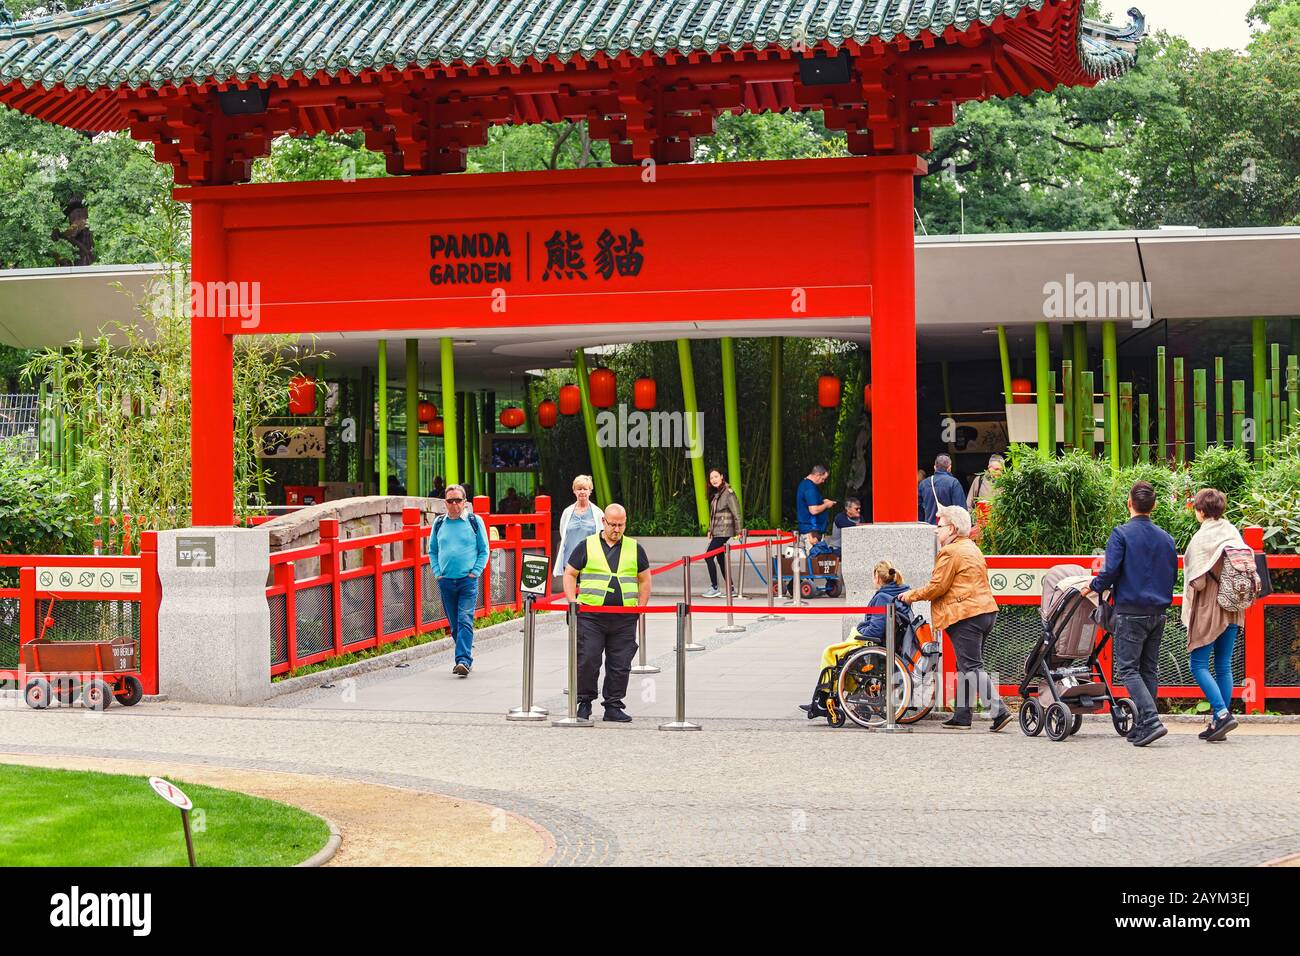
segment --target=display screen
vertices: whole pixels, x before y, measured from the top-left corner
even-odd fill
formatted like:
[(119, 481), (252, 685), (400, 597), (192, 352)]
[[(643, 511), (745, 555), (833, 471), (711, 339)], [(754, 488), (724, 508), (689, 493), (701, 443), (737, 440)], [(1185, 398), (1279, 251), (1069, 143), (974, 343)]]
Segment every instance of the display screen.
[(540, 454), (534, 436), (525, 434), (512, 433), (482, 435), (481, 464), (485, 472), (532, 472), (541, 470)]

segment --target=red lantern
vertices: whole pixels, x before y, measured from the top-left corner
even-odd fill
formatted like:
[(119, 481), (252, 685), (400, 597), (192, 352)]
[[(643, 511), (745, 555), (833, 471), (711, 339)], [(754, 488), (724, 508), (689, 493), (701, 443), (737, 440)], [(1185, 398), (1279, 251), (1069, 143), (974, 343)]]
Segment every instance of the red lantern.
[(1013, 404), (1029, 404), (1033, 403), (1033, 384), (1029, 379), (1019, 378), (1012, 381)]
[(537, 419), (539, 424), (542, 428), (549, 429), (556, 425), (558, 416), (558, 407), (554, 401), (548, 399), (540, 402), (537, 408)]
[(427, 424), (432, 422), (437, 416), (437, 406), (427, 400), (421, 400), (418, 404), (417, 409), (418, 421), (422, 424)]
[(429, 425), (430, 434), (436, 437), (440, 437), (444, 435), (445, 431), (444, 419), (440, 416), (434, 419)]
[(599, 367), (590, 374), (589, 381), (590, 398), (593, 406), (599, 408), (609, 408), (616, 402), (616, 376), (611, 370), (605, 367)]
[(526, 417), (521, 408), (510, 406), (503, 409), (500, 414), (499, 419), (502, 426), (508, 429), (512, 429), (517, 428), (524, 424)]
[(869, 383), (864, 386), (864, 408), (869, 414), (872, 409), (872, 387)]
[(657, 384), (654, 378), (642, 377), (636, 380), (634, 384), (634, 403), (637, 410), (650, 410), (655, 408), (657, 401)]
[(566, 415), (575, 415), (579, 412), (581, 405), (581, 395), (579, 387), (575, 385), (564, 385), (559, 392), (559, 413)]
[(300, 415), (313, 415), (316, 408), (316, 383), (313, 377), (302, 375), (295, 375), (290, 382), (290, 391), (289, 406), (291, 414)]
[(841, 382), (837, 376), (830, 374), (822, 374), (818, 380), (818, 403), (823, 408), (834, 408), (839, 405), (841, 394)]

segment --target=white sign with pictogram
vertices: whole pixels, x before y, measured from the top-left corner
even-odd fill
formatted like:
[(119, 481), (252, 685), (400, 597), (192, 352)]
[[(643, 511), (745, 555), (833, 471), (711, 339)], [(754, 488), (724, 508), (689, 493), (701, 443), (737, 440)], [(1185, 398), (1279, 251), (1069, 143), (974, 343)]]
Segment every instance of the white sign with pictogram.
[(193, 808), (191, 800), (177, 787), (164, 779), (156, 777), (150, 777), (149, 783), (154, 792), (168, 802), (182, 810), (187, 811)]
[(1027, 596), (1041, 597), (1043, 576), (1048, 572), (1049, 568), (995, 568), (989, 570), (990, 587), (996, 597)]
[(70, 592), (103, 592), (137, 594), (141, 592), (141, 571), (133, 568), (88, 567), (84, 566), (37, 566), (36, 571), (36, 586), (39, 591)]

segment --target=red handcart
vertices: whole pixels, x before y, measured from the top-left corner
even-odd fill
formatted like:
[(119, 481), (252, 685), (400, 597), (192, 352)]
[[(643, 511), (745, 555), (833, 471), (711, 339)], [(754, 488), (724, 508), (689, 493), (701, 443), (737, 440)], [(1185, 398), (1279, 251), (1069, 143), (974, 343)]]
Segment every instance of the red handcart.
[(46, 633), (54, 625), (52, 595), (39, 638), (20, 647), (20, 663), (25, 672), (24, 699), (29, 707), (45, 710), (56, 697), (63, 705), (72, 705), (79, 693), (84, 707), (102, 711), (114, 700), (125, 706), (133, 706), (143, 698), (143, 691), (135, 639), (128, 637), (120, 637), (105, 641), (52, 641), (46, 639)]

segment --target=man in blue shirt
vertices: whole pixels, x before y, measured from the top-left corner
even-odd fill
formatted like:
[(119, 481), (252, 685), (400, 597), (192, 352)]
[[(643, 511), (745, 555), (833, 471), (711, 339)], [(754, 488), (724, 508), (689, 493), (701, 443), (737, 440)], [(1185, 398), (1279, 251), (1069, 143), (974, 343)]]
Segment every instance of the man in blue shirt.
[(948, 454), (940, 454), (935, 458), (933, 475), (922, 480), (918, 486), (918, 519), (937, 526), (938, 522), (938, 509), (943, 506), (956, 506), (966, 508), (966, 495), (959, 480), (951, 474), (952, 462)]
[(452, 673), (461, 678), (468, 677), (473, 665), (472, 648), (474, 633), (474, 616), (480, 579), (488, 561), (487, 533), (482, 519), (472, 513), (465, 489), (459, 485), (450, 485), (445, 490), (446, 515), (436, 518), (430, 533), (429, 554), (432, 571), (437, 580), (445, 614), (455, 642), (455, 662)]
[(1167, 734), (1156, 709), (1159, 650), (1177, 575), (1178, 554), (1174, 539), (1150, 519), (1157, 499), (1151, 484), (1140, 481), (1132, 485), (1127, 502), (1130, 520), (1114, 529), (1107, 542), (1103, 566), (1089, 587), (1098, 594), (1111, 589), (1115, 612), (1114, 675), (1123, 682), (1138, 712), (1127, 739), (1136, 746), (1144, 747)]
[(801, 538), (801, 542), (805, 548), (809, 546), (806, 541), (808, 533), (814, 531), (823, 532), (826, 525), (826, 513), (836, 504), (835, 500), (823, 498), (820, 487), (829, 477), (828, 469), (824, 465), (818, 464), (813, 467), (811, 471), (799, 484), (796, 494), (797, 529)]

